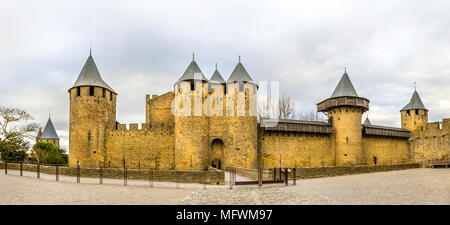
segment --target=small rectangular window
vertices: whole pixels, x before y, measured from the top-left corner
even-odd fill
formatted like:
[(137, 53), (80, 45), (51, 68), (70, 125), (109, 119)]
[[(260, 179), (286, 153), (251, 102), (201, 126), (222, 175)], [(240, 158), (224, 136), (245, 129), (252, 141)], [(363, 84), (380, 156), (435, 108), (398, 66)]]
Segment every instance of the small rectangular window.
[(91, 131), (88, 131), (88, 141), (92, 140), (91, 139)]
[(90, 96), (94, 96), (94, 87), (92, 86), (89, 87), (90, 89), (89, 88), (90, 92), (89, 90)]
[(227, 85), (226, 83), (224, 86), (224, 94), (227, 94), (228, 90)]
[(80, 88), (81, 87), (77, 87), (76, 92), (76, 96), (80, 96), (80, 91), (81, 93)]
[(193, 81), (192, 80), (190, 84), (191, 88), (191, 91), (194, 91), (195, 89), (195, 82)]
[(417, 109), (415, 109), (415, 114), (418, 115), (419, 114), (419, 110)]
[(244, 90), (244, 86), (241, 82), (239, 85), (239, 92), (243, 92)]
[(102, 97), (105, 98), (106, 92), (106, 90), (104, 89), (102, 89)]
[(112, 102), (113, 98), (113, 94), (114, 93), (110, 92), (110, 99)]
[(212, 90), (211, 84), (208, 84), (208, 94), (211, 94)]

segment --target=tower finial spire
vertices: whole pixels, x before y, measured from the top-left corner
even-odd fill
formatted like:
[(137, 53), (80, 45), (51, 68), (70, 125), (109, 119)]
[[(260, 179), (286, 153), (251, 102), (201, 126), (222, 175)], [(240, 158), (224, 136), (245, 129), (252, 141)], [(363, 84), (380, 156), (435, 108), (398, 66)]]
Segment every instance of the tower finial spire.
[(196, 54), (192, 53), (192, 61), (195, 61), (195, 55)]
[(215, 65), (215, 69), (217, 70), (217, 62)]
[(346, 67), (344, 67), (344, 73), (346, 73)]
[(238, 59), (239, 64), (241, 61), (241, 56), (239, 54)]
[(414, 82), (414, 87), (416, 92), (416, 82)]
[(90, 41), (90, 56), (92, 56), (92, 41)]
[(51, 117), (51, 107), (49, 107), (49, 120)]

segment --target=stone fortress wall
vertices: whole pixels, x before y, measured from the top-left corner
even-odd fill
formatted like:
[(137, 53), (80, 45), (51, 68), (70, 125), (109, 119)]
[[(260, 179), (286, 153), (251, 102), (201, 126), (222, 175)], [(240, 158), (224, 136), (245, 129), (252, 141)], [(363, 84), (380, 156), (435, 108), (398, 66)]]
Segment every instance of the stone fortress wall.
[[(255, 169), (260, 168), (285, 167), (316, 167), (407, 164), (417, 162), (427, 165), (434, 159), (450, 159), (448, 134), (449, 126), (449, 119), (444, 119), (441, 126), (437, 123), (428, 123), (427, 110), (422, 106), (415, 114), (406, 110), (401, 111), (402, 128), (385, 127), (361, 123), (362, 114), (369, 109), (369, 100), (358, 96), (346, 72), (342, 77), (332, 96), (318, 104), (318, 110), (327, 114), (329, 122), (319, 122), (292, 120), (280, 120), (276, 126), (265, 126), (264, 120), (257, 122), (256, 111), (256, 96), (258, 88), (239, 61), (228, 81), (224, 81), (216, 69), (210, 81), (204, 77), (194, 59), (183, 75), (174, 85), (173, 90), (161, 95), (146, 95), (146, 115), (144, 124), (131, 124), (127, 126), (116, 121), (116, 93), (101, 78), (90, 55), (75, 85), (69, 90), (70, 98), (70, 149), (69, 166), (75, 166), (78, 160), (83, 167), (122, 167), (125, 159), (126, 166), (130, 168), (151, 168), (162, 170), (201, 171), (211, 166), (221, 169), (232, 167)], [(97, 76), (96, 81), (83, 81), (92, 78), (92, 74)], [(416, 91), (411, 101), (420, 99)], [(193, 78), (193, 74), (200, 75), (200, 79)]]
[(450, 130), (450, 118), (446, 118), (439, 122), (433, 122), (425, 124), (423, 128), (415, 130), (410, 141), (410, 146), (411, 150), (412, 160), (426, 166), (430, 166), (434, 160), (450, 160), (450, 140), (449, 136)]

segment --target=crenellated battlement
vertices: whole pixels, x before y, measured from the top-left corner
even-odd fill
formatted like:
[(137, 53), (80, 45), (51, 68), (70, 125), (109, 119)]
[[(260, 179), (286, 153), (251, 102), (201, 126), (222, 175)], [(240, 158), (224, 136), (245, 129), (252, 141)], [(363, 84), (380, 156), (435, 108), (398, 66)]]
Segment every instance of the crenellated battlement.
[(424, 129), (418, 129), (415, 133), (414, 138), (441, 138), (446, 136), (450, 130), (450, 118), (445, 118), (440, 122), (431, 122), (426, 124), (423, 128)]
[(110, 135), (113, 136), (126, 136), (130, 134), (139, 134), (143, 135), (160, 134), (172, 135), (174, 132), (174, 127), (170, 125), (165, 125), (164, 123), (158, 124), (152, 124), (142, 123), (141, 122), (140, 127), (138, 123), (132, 123), (128, 124), (119, 124), (117, 125), (117, 129), (112, 130)]

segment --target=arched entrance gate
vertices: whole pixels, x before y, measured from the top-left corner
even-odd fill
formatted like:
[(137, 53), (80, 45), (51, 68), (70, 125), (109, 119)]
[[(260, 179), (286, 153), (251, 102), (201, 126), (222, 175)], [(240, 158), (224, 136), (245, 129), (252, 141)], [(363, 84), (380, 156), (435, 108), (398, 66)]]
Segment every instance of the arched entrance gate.
[(223, 158), (224, 144), (222, 140), (220, 139), (214, 139), (211, 144), (210, 160), (210, 166), (211, 166), (218, 169), (223, 169)]

